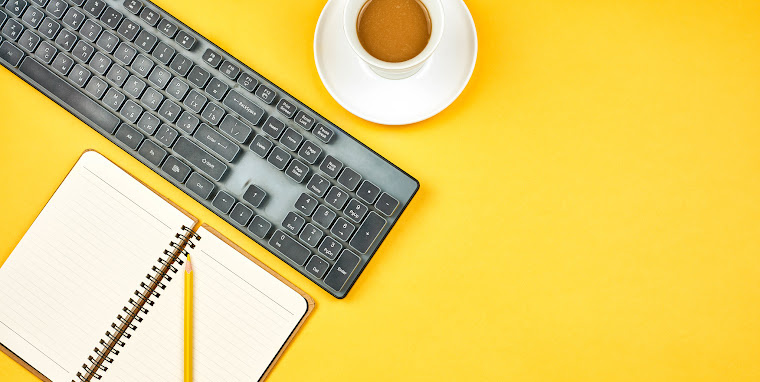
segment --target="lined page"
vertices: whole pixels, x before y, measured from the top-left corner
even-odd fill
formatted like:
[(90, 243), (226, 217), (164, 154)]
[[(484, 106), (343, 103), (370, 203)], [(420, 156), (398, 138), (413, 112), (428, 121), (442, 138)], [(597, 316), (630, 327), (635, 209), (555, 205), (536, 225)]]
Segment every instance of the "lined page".
[(98, 153), (90, 151), (82, 156), (0, 269), (0, 342), (52, 381), (70, 382), (86, 361), (116, 318), (157, 260), (182, 225), (192, 226), (194, 221)]
[[(190, 249), (194, 272), (194, 379), (200, 381), (258, 381), (308, 310), (308, 304), (302, 296), (202, 227), (198, 233), (201, 237), (195, 249)], [(130, 340), (111, 368), (104, 375), (104, 381), (183, 381), (183, 334), (184, 274), (181, 266), (179, 271), (156, 302), (155, 306), (137, 330), (141, 335)], [(132, 365), (144, 365), (140, 369)]]

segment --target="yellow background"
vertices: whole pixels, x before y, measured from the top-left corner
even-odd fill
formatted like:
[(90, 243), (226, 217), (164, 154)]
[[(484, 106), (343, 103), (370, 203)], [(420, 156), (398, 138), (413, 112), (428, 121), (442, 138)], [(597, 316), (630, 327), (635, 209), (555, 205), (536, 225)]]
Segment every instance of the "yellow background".
[[(161, 0), (157, 3), (420, 180), (421, 190), (345, 300), (333, 298), (5, 69), (0, 69), (0, 212), (0, 261), (7, 256), (84, 149), (96, 149), (227, 236), (316, 298), (317, 309), (271, 375), (270, 381), (335, 380), (616, 381), (760, 381), (760, 3), (735, 1), (467, 1), (477, 26), (480, 48), (474, 75), (462, 95), (445, 111), (426, 121), (403, 127), (386, 127), (363, 121), (340, 107), (323, 88), (313, 63), (312, 38), (324, 1)], [(34, 377), (4, 355), (0, 355), (0, 380), (33, 381)]]

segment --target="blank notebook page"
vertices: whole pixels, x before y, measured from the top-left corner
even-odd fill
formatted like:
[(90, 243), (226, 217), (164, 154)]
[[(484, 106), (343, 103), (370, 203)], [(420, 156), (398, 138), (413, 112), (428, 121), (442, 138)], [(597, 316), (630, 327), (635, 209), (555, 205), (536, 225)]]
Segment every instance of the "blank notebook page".
[(192, 226), (194, 221), (98, 153), (91, 151), (84, 153), (0, 269), (0, 343), (54, 382), (70, 382), (76, 375), (105, 334), (134, 293), (182, 225)]
[[(305, 298), (207, 230), (202, 228), (197, 232), (201, 237), (194, 249), (190, 249), (194, 272), (194, 380), (199, 381), (258, 381), (306, 313), (308, 306)], [(136, 331), (104, 376), (103, 381), (183, 381), (183, 340), (184, 269), (180, 267)]]

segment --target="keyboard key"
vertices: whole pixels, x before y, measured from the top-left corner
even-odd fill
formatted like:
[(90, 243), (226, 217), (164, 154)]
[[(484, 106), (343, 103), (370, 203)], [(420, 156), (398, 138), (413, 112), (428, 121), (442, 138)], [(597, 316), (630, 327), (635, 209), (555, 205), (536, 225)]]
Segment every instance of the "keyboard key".
[(205, 89), (205, 90), (210, 96), (218, 101), (221, 101), (223, 97), (229, 88), (229, 86), (217, 78), (212, 78), (209, 82)]
[(106, 82), (99, 78), (93, 76), (90, 80), (85, 88), (85, 92), (89, 94), (96, 99), (100, 99), (109, 87)]
[(217, 68), (221, 62), (222, 61), (222, 57), (217, 53), (216, 53), (210, 49), (207, 49), (204, 53), (202, 57), (203, 60), (209, 65), (214, 68)]
[(146, 30), (141, 30), (134, 42), (137, 47), (145, 53), (149, 53), (157, 43), (158, 39), (156, 36)]
[(336, 291), (339, 291), (345, 284), (356, 268), (360, 261), (359, 257), (348, 249), (344, 249), (340, 256), (332, 268), (324, 279), (325, 284)]
[(153, 88), (148, 87), (144, 93), (140, 100), (147, 108), (153, 111), (156, 111), (163, 100), (163, 95), (157, 90)]
[(69, 8), (62, 20), (63, 24), (69, 27), (74, 30), (78, 30), (86, 18), (84, 14), (76, 8)]
[(120, 40), (113, 34), (107, 31), (101, 34), (96, 43), (96, 45), (105, 51), (109, 53), (113, 52), (116, 48)]
[(284, 99), (282, 99), (278, 102), (277, 107), (277, 109), (280, 113), (288, 118), (292, 118), (295, 115), (296, 111), (296, 106), (290, 102)]
[(282, 122), (273, 116), (269, 116), (265, 123), (263, 125), (262, 130), (268, 135), (274, 138), (274, 139), (278, 139), (284, 131), (286, 127), (283, 122)]
[(219, 124), (223, 117), (225, 113), (224, 109), (220, 106), (210, 101), (205, 107), (201, 114), (202, 118), (209, 123), (215, 126)]
[(168, 121), (173, 123), (177, 119), (180, 114), (182, 110), (180, 106), (169, 100), (165, 100), (162, 104), (158, 111), (159, 115)]
[(267, 159), (269, 163), (270, 163), (278, 169), (283, 170), (287, 165), (291, 158), (290, 154), (289, 154), (279, 147), (275, 147), (270, 154)]
[(168, 84), (172, 77), (170, 73), (165, 69), (161, 67), (156, 66), (152, 71), (148, 79), (153, 85), (162, 90)]
[(187, 76), (187, 75), (190, 70), (192, 66), (192, 61), (180, 54), (176, 54), (176, 55), (169, 66), (171, 70), (172, 70), (177, 74), (183, 77)]
[(347, 166), (342, 172), (338, 178), (338, 183), (344, 186), (350, 191), (354, 191), (362, 179), (362, 176)]
[(337, 214), (324, 205), (320, 205), (317, 209), (312, 218), (312, 220), (321, 226), (326, 229), (330, 227), (330, 226), (337, 216)]
[(267, 154), (273, 145), (273, 143), (266, 138), (258, 134), (251, 143), (250, 148), (253, 152), (262, 158), (265, 158)]
[(307, 189), (315, 194), (320, 197), (322, 197), (330, 186), (330, 182), (321, 176), (317, 174), (311, 177), (311, 178), (307, 184)]
[(62, 29), (55, 41), (55, 43), (65, 51), (71, 51), (74, 46), (76, 41), (77, 41), (77, 37), (72, 33), (65, 29)]
[(294, 206), (301, 212), (306, 216), (310, 216), (312, 212), (317, 208), (318, 202), (315, 198), (303, 192), (296, 202)]
[(24, 57), (24, 53), (9, 42), (4, 40), (0, 46), (0, 58), (11, 66), (15, 67), (20, 63), (22, 58)]
[(74, 60), (62, 53), (59, 53), (55, 58), (51, 66), (62, 75), (67, 75), (69, 71), (74, 64)]
[(42, 11), (36, 7), (30, 6), (23, 15), (22, 20), (26, 25), (32, 28), (36, 29), (43, 19), (44, 15)]
[(187, 188), (191, 191), (198, 195), (201, 199), (206, 200), (215, 187), (214, 184), (198, 173), (196, 172), (191, 174), (186, 183)]
[(183, 183), (191, 171), (191, 168), (172, 155), (170, 155), (161, 167), (163, 171), (179, 182)]
[(238, 92), (233, 90), (228, 93), (224, 100), (224, 105), (230, 108), (234, 112), (240, 115), (249, 122), (256, 126), (263, 116), (264, 112), (261, 108)]
[(298, 151), (298, 155), (311, 165), (315, 164), (321, 153), (322, 149), (318, 146), (312, 142), (307, 140), (304, 143), (300, 150)]
[(6, 23), (2, 30), (2, 35), (11, 40), (16, 41), (24, 30), (24, 27), (17, 21), (13, 19), (9, 19)]
[(361, 225), (349, 243), (350, 246), (361, 253), (366, 253), (385, 226), (386, 222), (380, 215), (373, 211), (371, 211), (364, 222)]
[(297, 214), (293, 212), (289, 212), (283, 221), (282, 226), (293, 234), (297, 235), (305, 224), (305, 219), (301, 217)]
[(10, 0), (5, 6), (9, 13), (16, 17), (20, 17), (26, 8), (28, 4), (25, 0)]
[(308, 166), (298, 160), (293, 160), (288, 167), (285, 173), (291, 178), (300, 184), (304, 179), (307, 174), (308, 174), (309, 170)]
[(162, 41), (158, 43), (155, 49), (152, 54), (156, 59), (164, 65), (169, 65), (170, 60), (171, 60), (175, 53), (175, 49), (169, 46)]
[(50, 64), (57, 51), (51, 44), (46, 41), (43, 41), (36, 50), (35, 55), (37, 57), (46, 64)]
[(76, 64), (72, 70), (68, 77), (71, 80), (80, 87), (84, 87), (84, 86), (91, 75), (91, 72), (79, 64)]
[(226, 171), (227, 167), (226, 165), (201, 148), (184, 136), (179, 138), (173, 148), (176, 154), (184, 158), (192, 164), (200, 169), (215, 181), (219, 181)]
[(182, 103), (192, 111), (196, 113), (200, 113), (200, 112), (207, 101), (207, 98), (201, 94), (198, 90), (194, 89), (190, 91), (187, 97)]
[(297, 115), (295, 116), (294, 121), (303, 127), (305, 130), (310, 131), (313, 127), (315, 121), (314, 118), (307, 114), (303, 111), (299, 111)]
[(21, 48), (29, 53), (33, 53), (40, 41), (40, 37), (30, 30), (26, 29), (22, 34), (18, 42)]
[(138, 15), (143, 6), (143, 5), (140, 1), (136, 0), (125, 0), (123, 4), (125, 8), (131, 12), (136, 15)]
[(249, 203), (255, 208), (260, 207), (262, 203), (266, 196), (266, 192), (260, 188), (254, 185), (250, 185), (247, 189), (243, 195), (243, 199)]
[(115, 133), (115, 137), (124, 143), (128, 147), (133, 150), (136, 150), (142, 141), (144, 136), (136, 130), (130, 126), (125, 124), (121, 124)]
[(233, 209), (230, 213), (230, 216), (234, 221), (243, 226), (246, 226), (253, 215), (253, 211), (251, 209), (240, 203), (237, 203)]
[[(47, 17), (42, 22), (39, 31), (42, 35), (48, 39), (54, 39), (54, 38), (60, 29), (60, 24), (51, 18)], [(0, 25), (2, 25), (2, 18), (0, 14)]]
[(167, 147), (171, 147), (175, 140), (179, 135), (178, 131), (172, 128), (166, 124), (162, 124), (157, 131), (155, 137), (160, 143)]
[(118, 28), (117, 33), (125, 39), (129, 41), (133, 41), (137, 35), (140, 30), (140, 26), (134, 22), (128, 19), (124, 19)]
[(312, 247), (316, 247), (320, 240), (324, 235), (324, 233), (311, 223), (307, 223), (299, 236), (299, 238), (303, 241), (308, 245)]
[(141, 145), (138, 151), (139, 154), (155, 166), (159, 166), (168, 152), (161, 148), (150, 140), (145, 140)]
[(355, 199), (351, 199), (346, 206), (343, 212), (347, 217), (355, 223), (359, 223), (364, 217), (368, 211), (368, 207), (363, 204)]
[(136, 49), (125, 43), (120, 43), (116, 49), (113, 54), (115, 58), (121, 62), (122, 64), (127, 65), (131, 64), (133, 60), (137, 53)]
[(189, 85), (180, 79), (175, 76), (170, 82), (166, 89), (167, 94), (168, 94), (176, 100), (178, 101), (182, 100), (182, 99), (189, 89)]
[(253, 92), (258, 84), (258, 79), (257, 81), (254, 77), (247, 73), (243, 73), (238, 79), (237, 82), (245, 89), (250, 92)]
[(176, 123), (176, 126), (180, 128), (189, 134), (192, 134), (200, 123), (199, 119), (186, 111), (183, 111)]
[[(37, 84), (42, 88), (47, 89), (58, 99), (56, 100), (69, 108), (67, 109), (74, 110), (82, 118), (89, 123), (108, 133), (113, 133), (120, 121), (116, 116), (109, 112), (99, 104), (75, 88), (70, 84), (52, 72), (47, 68), (32, 59), (25, 59), (19, 69), (22, 73), (29, 77), (32, 82)], [(10, 44), (6, 41), (0, 45), (0, 56), (6, 59), (5, 46)]]
[(348, 193), (344, 191), (337, 187), (333, 186), (328, 192), (324, 198), (326, 202), (335, 208), (339, 210), (343, 208), (349, 197)]
[(372, 204), (376, 199), (380, 193), (380, 188), (375, 185), (366, 179), (359, 188), (357, 192), (357, 196), (367, 203)]
[(271, 223), (262, 217), (258, 215), (253, 218), (253, 221), (249, 224), (248, 229), (255, 235), (260, 238), (265, 238), (271, 228)]
[(252, 128), (248, 126), (244, 123), (231, 115), (226, 115), (223, 120), (219, 127), (219, 129), (240, 143), (244, 143), (252, 132)]
[(157, 25), (160, 18), (159, 14), (156, 12), (148, 8), (144, 8), (139, 15), (141, 19), (145, 21), (148, 25), (152, 26), (156, 26)]
[(178, 29), (178, 28), (175, 24), (165, 19), (163, 19), (159, 21), (157, 29), (160, 31), (166, 36), (170, 38), (174, 37)]
[(182, 47), (187, 50), (191, 50), (195, 43), (195, 38), (183, 30), (180, 30), (175, 38), (175, 41)]
[(124, 91), (131, 96), (135, 98), (139, 98), (146, 86), (145, 82), (133, 75), (130, 75), (123, 87)]
[(343, 167), (343, 163), (333, 157), (328, 155), (324, 160), (320, 166), (320, 170), (322, 171), (330, 177), (334, 179), (338, 176), (338, 174)]
[(100, 75), (104, 75), (110, 66), (112, 60), (100, 52), (96, 52), (89, 64), (90, 68), (95, 72)]
[(156, 130), (160, 124), (160, 120), (155, 116), (149, 113), (144, 113), (140, 118), (137, 124), (138, 128), (139, 128), (149, 135), (152, 135)]
[(276, 92), (265, 85), (261, 84), (257, 89), (255, 93), (261, 100), (268, 104), (270, 104), (275, 100), (276, 96)]
[(147, 56), (143, 54), (138, 54), (131, 66), (131, 68), (139, 75), (144, 78), (149, 74), (155, 63)]
[(55, 18), (60, 20), (63, 15), (68, 8), (68, 4), (62, 0), (51, 0), (49, 4), (47, 5), (46, 10)]
[[(107, 92), (103, 99), (103, 103), (114, 111), (118, 110), (126, 98), (124, 94), (113, 88), (109, 88)], [(75, 65), (75, 68), (71, 71), (73, 72), (77, 70)]]
[(270, 237), (269, 243), (276, 251), (288, 258), (298, 265), (302, 266), (306, 261), (311, 252), (305, 247), (280, 230), (276, 230), (271, 239)]
[(321, 124), (318, 124), (313, 133), (319, 139), (325, 143), (329, 143), (333, 137), (334, 133), (332, 130)]
[(79, 59), (84, 62), (87, 62), (93, 54), (95, 50), (91, 45), (81, 40), (76, 43), (76, 44), (72, 50), (71, 54), (75, 57)]
[(234, 197), (233, 197), (224, 191), (220, 191), (213, 200), (212, 205), (223, 213), (228, 213), (236, 202)]
[(107, 27), (113, 30), (117, 28), (119, 24), (123, 17), (123, 15), (119, 12), (110, 7), (107, 7), (102, 15), (100, 19)]
[(220, 65), (219, 70), (229, 78), (233, 80), (235, 80), (239, 74), (240, 70), (237, 66), (226, 60)]
[(280, 142), (287, 148), (292, 151), (296, 151), (300, 145), (303, 139), (303, 136), (291, 128), (287, 128), (280, 139)]
[(83, 7), (84, 10), (93, 17), (98, 18), (105, 8), (106, 4), (101, 0), (87, 0)]
[(210, 73), (198, 66), (194, 66), (191, 70), (187, 78), (192, 83), (202, 89), (206, 84), (210, 77)]
[[(41, 7), (44, 7), (48, 0), (32, 0), (33, 3)], [(2, 1), (0, 1), (0, 4), (4, 3), (4, 0)]]
[(329, 267), (329, 264), (318, 256), (312, 256), (311, 258), (305, 267), (305, 269), (316, 277), (320, 279), (323, 277)]
[(91, 19), (89, 19), (84, 22), (80, 31), (82, 38), (90, 42), (94, 43), (102, 30), (102, 27), (96, 23)]
[(339, 217), (332, 228), (330, 232), (338, 238), (344, 241), (348, 241), (355, 228), (355, 226), (347, 220), (342, 217)]
[(328, 236), (322, 242), (319, 246), (317, 252), (321, 253), (331, 260), (334, 260), (343, 247), (340, 243), (336, 241), (332, 238)]
[(238, 146), (204, 123), (197, 130), (193, 135), (198, 142), (210, 149), (229, 162), (230, 162), (235, 158), (239, 151), (239, 147)]
[(386, 193), (382, 193), (379, 198), (375, 204), (375, 207), (381, 212), (387, 216), (391, 216), (397, 207), (399, 203), (395, 198)]

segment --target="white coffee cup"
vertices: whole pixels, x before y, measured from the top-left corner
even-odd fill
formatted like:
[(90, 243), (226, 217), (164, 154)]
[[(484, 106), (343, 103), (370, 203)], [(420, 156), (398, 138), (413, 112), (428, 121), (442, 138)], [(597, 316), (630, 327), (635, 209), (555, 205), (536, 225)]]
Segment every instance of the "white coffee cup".
[(374, 72), (387, 79), (401, 79), (409, 77), (416, 73), (430, 57), (437, 47), (443, 35), (444, 21), (444, 11), (440, 0), (419, 0), (427, 9), (432, 25), (430, 38), (425, 48), (416, 56), (406, 61), (400, 62), (388, 62), (377, 59), (366, 51), (360, 43), (357, 30), (357, 22), (361, 9), (368, 0), (348, 0), (344, 10), (344, 31), (350, 45), (356, 54), (369, 65)]

